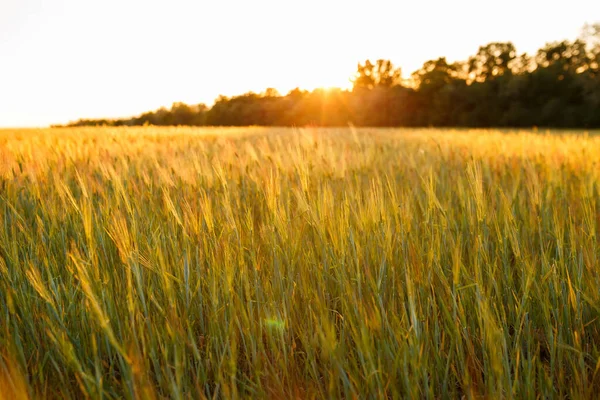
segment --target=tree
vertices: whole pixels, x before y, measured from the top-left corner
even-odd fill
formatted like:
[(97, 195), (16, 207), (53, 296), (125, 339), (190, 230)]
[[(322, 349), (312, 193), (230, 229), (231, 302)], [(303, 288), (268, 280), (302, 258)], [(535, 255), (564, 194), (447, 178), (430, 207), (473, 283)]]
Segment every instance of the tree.
[(435, 60), (426, 61), (421, 69), (413, 73), (412, 77), (419, 90), (428, 92), (437, 91), (447, 84), (458, 78), (459, 65), (455, 64), (449, 64), (444, 56)]
[(517, 54), (515, 46), (509, 42), (504, 43), (496, 42), (480, 47), (476, 55), (471, 57), (468, 62), (469, 68), (469, 72), (473, 80), (483, 81), (507, 74), (511, 72), (510, 66), (512, 61), (515, 60)]
[(195, 113), (193, 109), (188, 105), (182, 102), (177, 102), (172, 105), (170, 112), (172, 120), (170, 122), (174, 125), (192, 125), (194, 118)]
[(265, 90), (265, 91), (261, 93), (261, 96), (266, 97), (279, 97), (281, 96), (278, 90), (270, 87)]
[(566, 41), (549, 43), (539, 50), (536, 57), (536, 63), (541, 67), (553, 67), (558, 69), (569, 70), (579, 72), (588, 68), (590, 60), (589, 60), (585, 42), (579, 39), (572, 42)]
[(370, 60), (366, 60), (364, 64), (358, 63), (357, 72), (353, 81), (353, 85), (355, 89), (372, 89), (376, 87), (380, 87), (389, 88), (401, 83), (401, 69), (394, 67), (391, 61), (388, 60), (378, 59), (374, 65)]
[(600, 23), (585, 26), (578, 40), (548, 43), (532, 56), (518, 53), (512, 43), (495, 42), (479, 47), (477, 53), (464, 61), (450, 63), (443, 57), (428, 61), (417, 71), (412, 74), (414, 85), (402, 86), (401, 71), (388, 60), (366, 61), (357, 65), (353, 90), (301, 90), (297, 88), (283, 96), (270, 87), (261, 93), (248, 93), (231, 97), (220, 96), (212, 107), (176, 103), (169, 109), (163, 108), (142, 114), (136, 117), (112, 120), (80, 120), (70, 125), (98, 125), (125, 126), (151, 124), (156, 125), (229, 125), (344, 126), (350, 122), (357, 126), (460, 126), (479, 127), (504, 126), (517, 127), (536, 126), (600, 128)]

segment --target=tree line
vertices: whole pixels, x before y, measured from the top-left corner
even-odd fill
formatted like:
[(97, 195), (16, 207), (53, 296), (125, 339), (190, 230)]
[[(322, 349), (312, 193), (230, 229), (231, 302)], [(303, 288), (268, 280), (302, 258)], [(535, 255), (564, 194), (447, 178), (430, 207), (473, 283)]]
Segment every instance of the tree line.
[(131, 118), (108, 120), (84, 119), (67, 124), (71, 126), (105, 125), (112, 126), (161, 125), (224, 126), (307, 126), (395, 126), (529, 127), (600, 128), (600, 24), (585, 25), (581, 36), (575, 40), (548, 43), (534, 55), (520, 54), (511, 42), (492, 43), (480, 47), (476, 54), (464, 61), (449, 63), (444, 57), (428, 61), (408, 79), (402, 79), (401, 70), (388, 60), (366, 61), (358, 65), (352, 89), (318, 89), (311, 91), (295, 89), (283, 96), (273, 89), (230, 97), (219, 96), (212, 107), (179, 103)]

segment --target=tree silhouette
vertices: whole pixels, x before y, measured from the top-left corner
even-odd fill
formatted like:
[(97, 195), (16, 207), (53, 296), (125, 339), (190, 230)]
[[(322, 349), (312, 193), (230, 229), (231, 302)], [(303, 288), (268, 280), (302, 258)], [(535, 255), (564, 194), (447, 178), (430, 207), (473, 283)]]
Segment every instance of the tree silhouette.
[(284, 96), (271, 87), (259, 94), (251, 92), (233, 97), (219, 96), (212, 107), (174, 103), (170, 109), (163, 108), (128, 119), (108, 120), (82, 120), (69, 124), (73, 126), (94, 125), (187, 125), (242, 126), (246, 125), (327, 126), (345, 126), (349, 123), (359, 126), (411, 126), (524, 127), (531, 126), (600, 128), (600, 24), (585, 25), (579, 39), (572, 41), (549, 42), (533, 55), (519, 54), (512, 43), (495, 42), (479, 47), (478, 52), (466, 60), (450, 63), (443, 57), (425, 62), (421, 68), (412, 74), (412, 82), (404, 86), (401, 80), (401, 71), (388, 60), (366, 61), (357, 65), (352, 90), (319, 90), (307, 91), (296, 88)]
[(373, 64), (370, 60), (366, 60), (364, 64), (358, 64), (357, 71), (353, 82), (354, 88), (367, 89), (372, 89), (376, 87), (384, 87), (388, 88), (400, 83), (401, 79), (401, 69), (393, 66), (392, 61), (380, 59)]
[(471, 57), (468, 62), (469, 72), (475, 80), (483, 81), (507, 74), (511, 72), (510, 66), (512, 61), (515, 60), (517, 53), (513, 44), (509, 42), (505, 43), (491, 43), (485, 46), (480, 47), (477, 54)]

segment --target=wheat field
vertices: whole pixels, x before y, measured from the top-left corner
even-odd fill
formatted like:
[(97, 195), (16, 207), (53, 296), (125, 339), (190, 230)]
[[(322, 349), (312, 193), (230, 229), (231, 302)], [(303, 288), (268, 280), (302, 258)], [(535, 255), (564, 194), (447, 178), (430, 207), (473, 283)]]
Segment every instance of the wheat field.
[(584, 132), (406, 129), (170, 128), (166, 127), (0, 130), (0, 399), (300, 398), (392, 399), (399, 398), (594, 398), (600, 389), (600, 196), (600, 136)]

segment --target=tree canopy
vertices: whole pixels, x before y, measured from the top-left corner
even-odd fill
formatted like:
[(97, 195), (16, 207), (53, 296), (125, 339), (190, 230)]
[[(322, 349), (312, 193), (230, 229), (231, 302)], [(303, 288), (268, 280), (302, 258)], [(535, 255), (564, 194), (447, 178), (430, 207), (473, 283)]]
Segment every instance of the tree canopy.
[(427, 61), (406, 80), (402, 80), (401, 70), (388, 60), (365, 61), (358, 64), (352, 90), (322, 89), (307, 91), (296, 88), (283, 96), (270, 87), (260, 94), (250, 93), (231, 97), (219, 96), (212, 107), (174, 103), (170, 109), (163, 108), (131, 118), (112, 120), (81, 120), (68, 124), (72, 126), (93, 125), (165, 125), (228, 126), (260, 125), (269, 126), (344, 126), (350, 124), (358, 126), (422, 126), (517, 127), (545, 126), (549, 127), (600, 128), (600, 23), (583, 27), (581, 37), (573, 41), (549, 42), (534, 55), (520, 54), (512, 43), (493, 42), (480, 47), (476, 54), (463, 61), (449, 63), (445, 57)]

